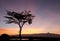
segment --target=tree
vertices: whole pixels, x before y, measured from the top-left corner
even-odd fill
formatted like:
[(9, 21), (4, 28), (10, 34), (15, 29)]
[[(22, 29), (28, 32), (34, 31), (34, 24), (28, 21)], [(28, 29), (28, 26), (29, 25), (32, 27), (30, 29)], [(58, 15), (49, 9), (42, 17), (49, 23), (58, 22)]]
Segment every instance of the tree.
[(19, 33), (20, 41), (21, 39), (21, 33), (23, 25), (28, 22), (28, 24), (32, 24), (32, 19), (35, 17), (31, 14), (29, 13), (32, 11), (25, 11), (27, 10), (23, 11), (20, 13), (15, 12), (7, 11), (7, 16), (3, 16), (9, 20), (5, 20), (7, 21), (7, 24), (9, 24), (13, 23), (18, 24), (20, 29)]

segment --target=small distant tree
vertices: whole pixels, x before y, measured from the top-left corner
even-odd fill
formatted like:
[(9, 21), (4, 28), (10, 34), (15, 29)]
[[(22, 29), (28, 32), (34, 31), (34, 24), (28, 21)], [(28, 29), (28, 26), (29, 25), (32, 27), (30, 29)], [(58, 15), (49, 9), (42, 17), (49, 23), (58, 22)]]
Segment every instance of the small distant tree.
[(28, 22), (28, 24), (32, 24), (32, 19), (35, 17), (31, 14), (29, 13), (32, 11), (25, 11), (27, 10), (23, 11), (20, 13), (15, 12), (7, 11), (7, 16), (3, 16), (9, 20), (5, 20), (7, 21), (7, 24), (9, 24), (13, 23), (18, 24), (20, 29), (19, 33), (20, 41), (21, 39), (21, 33), (23, 25)]

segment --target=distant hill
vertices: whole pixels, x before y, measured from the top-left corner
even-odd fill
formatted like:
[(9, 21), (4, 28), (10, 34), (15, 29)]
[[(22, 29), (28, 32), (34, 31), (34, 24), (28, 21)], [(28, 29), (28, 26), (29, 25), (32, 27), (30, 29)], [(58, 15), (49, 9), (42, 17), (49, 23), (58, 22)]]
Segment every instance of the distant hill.
[(60, 34), (48, 33), (42, 33), (38, 34), (23, 34), (22, 37), (30, 37), (28, 36), (33, 37), (53, 37), (60, 38)]

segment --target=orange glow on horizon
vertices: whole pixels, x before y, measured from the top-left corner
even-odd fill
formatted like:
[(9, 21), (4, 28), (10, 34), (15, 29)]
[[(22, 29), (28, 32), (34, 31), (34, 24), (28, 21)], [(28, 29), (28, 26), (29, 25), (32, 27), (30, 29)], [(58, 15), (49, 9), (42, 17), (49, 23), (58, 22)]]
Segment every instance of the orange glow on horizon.
[(33, 34), (36, 33), (34, 34), (38, 33), (42, 33), (43, 31), (43, 29), (33, 28), (28, 28), (24, 30), (22, 30), (22, 34)]
[[(43, 31), (46, 31), (42, 28), (28, 28), (24, 29), (23, 27), (22, 32), (22, 34), (35, 34), (42, 33), (46, 33)], [(6, 33), (4, 34), (14, 35), (19, 34), (19, 29), (17, 28), (6, 28), (4, 29), (0, 29), (0, 35)], [(55, 32), (56, 34), (60, 34), (60, 32)], [(52, 33), (53, 33), (53, 32), (52, 31)]]
[[(11, 35), (19, 34), (18, 31), (19, 33), (19, 29), (15, 28), (8, 28), (4, 29), (0, 29), (0, 35), (5, 33)], [(29, 28), (25, 29), (22, 29), (22, 34), (30, 34), (39, 33), (43, 31), (43, 29), (39, 29), (39, 30), (35, 28)]]

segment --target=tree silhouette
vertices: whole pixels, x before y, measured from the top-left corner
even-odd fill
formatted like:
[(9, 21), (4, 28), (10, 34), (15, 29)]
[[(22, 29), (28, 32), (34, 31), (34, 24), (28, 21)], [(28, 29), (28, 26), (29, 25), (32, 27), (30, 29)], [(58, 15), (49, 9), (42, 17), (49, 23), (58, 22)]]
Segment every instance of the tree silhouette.
[(32, 24), (32, 19), (35, 17), (31, 14), (29, 13), (32, 11), (27, 11), (25, 10), (20, 13), (15, 12), (7, 11), (7, 16), (3, 16), (9, 20), (5, 20), (7, 21), (7, 24), (9, 24), (13, 23), (18, 24), (20, 29), (19, 33), (20, 41), (21, 39), (21, 33), (23, 25), (28, 22), (28, 24)]

